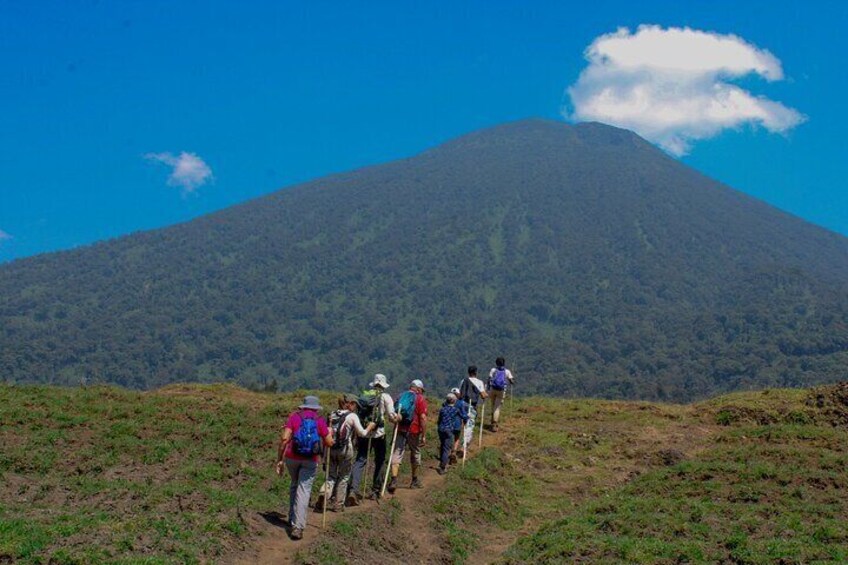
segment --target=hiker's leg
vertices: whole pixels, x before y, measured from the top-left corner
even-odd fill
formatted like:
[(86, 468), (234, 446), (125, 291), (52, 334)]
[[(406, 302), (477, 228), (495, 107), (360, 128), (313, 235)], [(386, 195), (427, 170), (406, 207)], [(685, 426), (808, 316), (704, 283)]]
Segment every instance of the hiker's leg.
[(472, 442), (477, 413), (476, 408), (470, 405), (468, 415), (468, 420), (465, 427), (464, 434), (464, 449), (468, 449)]
[(440, 467), (443, 469), (447, 468), (454, 441), (452, 431), (439, 431), (440, 447)]
[(503, 401), (504, 392), (499, 390), (491, 390), (492, 402), (492, 424), (497, 425), (499, 421), (500, 414), (501, 408)]
[(372, 439), (372, 448), (374, 459), (374, 470), (372, 486), (372, 491), (380, 491), (382, 484), (383, 469), (386, 459), (387, 444), (385, 436), (381, 438)]
[[(340, 453), (334, 450), (330, 450), (330, 457), (327, 480), (321, 490), (324, 495), (331, 498), (335, 496), (344, 496), (345, 491), (340, 490), (338, 493), (334, 492), (338, 487), (342, 487), (339, 481), (343, 469), (341, 468)], [(349, 474), (350, 469), (346, 470)], [(346, 482), (344, 486), (346, 489)]]
[(295, 510), (297, 495), (297, 489), (300, 467), (299, 462), (300, 461), (286, 458), (285, 461), (285, 465), (290, 477), (289, 500), (289, 508), (288, 517), (289, 525), (293, 527), (295, 520)]
[(398, 476), (399, 472), (399, 468), (405, 453), (408, 438), (408, 434), (405, 432), (398, 432), (395, 448), (392, 454), (391, 465), (391, 477), (394, 478)]
[(343, 496), (347, 491), (348, 482), (351, 476), (352, 467), (356, 457), (356, 453), (352, 450), (344, 452), (339, 456), (337, 471), (338, 481), (336, 500), (336, 504), (343, 504), (344, 502)]
[(348, 493), (358, 492), (360, 482), (366, 466), (368, 454), (368, 438), (357, 438), (357, 449), (355, 461), (352, 468), (351, 479), (349, 484)]
[(411, 466), (412, 480), (415, 481), (418, 477), (418, 471), (421, 463), (420, 434), (413, 434), (408, 434), (407, 442), (409, 446)]
[(294, 509), (294, 516), (293, 527), (301, 530), (305, 529), (307, 522), (307, 515), (312, 487), (317, 471), (318, 464), (312, 461), (297, 461), (298, 466), (299, 464), (298, 480), (296, 484), (296, 501)]

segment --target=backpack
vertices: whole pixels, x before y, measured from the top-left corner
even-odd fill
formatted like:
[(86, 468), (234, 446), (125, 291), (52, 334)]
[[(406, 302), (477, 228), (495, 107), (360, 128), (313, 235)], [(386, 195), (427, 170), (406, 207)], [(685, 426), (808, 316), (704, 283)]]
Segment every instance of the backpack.
[(383, 427), (383, 418), (378, 409), (380, 405), (381, 393), (374, 390), (368, 390), (363, 392), (361, 396), (357, 399), (357, 413), (363, 426), (367, 426), (368, 423), (375, 422), (379, 427)]
[(400, 425), (405, 427), (411, 425), (414, 417), (415, 408), (417, 397), (417, 393), (410, 391), (405, 391), (399, 398), (397, 404), (397, 411), (401, 418)]
[(330, 417), (330, 424), (333, 430), (334, 444), (331, 449), (335, 451), (339, 451), (350, 445), (350, 437), (343, 437), (342, 434), (345, 422), (350, 412), (345, 410), (335, 410)]
[(505, 390), (507, 385), (506, 368), (498, 368), (492, 378), (491, 383), (491, 388), (495, 390)]
[(460, 417), (459, 409), (454, 405), (445, 404), (440, 410), (438, 429), (439, 432), (453, 432), (455, 428), (455, 421)]
[(315, 418), (312, 414), (308, 415), (302, 412), (300, 414), (301, 420), (301, 424), (293, 436), (293, 452), (300, 456), (313, 456), (321, 453), (320, 439)]

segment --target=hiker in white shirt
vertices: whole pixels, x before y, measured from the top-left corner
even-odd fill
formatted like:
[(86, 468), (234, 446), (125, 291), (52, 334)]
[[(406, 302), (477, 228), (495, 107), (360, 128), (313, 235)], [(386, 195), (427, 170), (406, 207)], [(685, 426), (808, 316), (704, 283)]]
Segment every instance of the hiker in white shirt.
[(377, 425), (373, 422), (369, 423), (367, 427), (363, 427), (357, 413), (358, 400), (356, 396), (351, 394), (345, 394), (339, 401), (339, 409), (333, 412), (330, 417), (330, 426), (334, 434), (334, 444), (330, 451), (328, 478), (325, 486), (315, 506), (316, 510), (323, 508), (323, 496), (330, 496), (331, 507), (333, 511), (343, 511), (345, 498), (356, 453), (354, 446), (354, 438), (365, 438)]
[(370, 390), (365, 392), (359, 400), (368, 399), (373, 407), (368, 409), (373, 413), (365, 420), (375, 422), (376, 428), (366, 437), (357, 439), (356, 458), (354, 464), (346, 502), (347, 506), (358, 506), (361, 500), (360, 486), (368, 459), (369, 445), (374, 458), (374, 467), (373, 478), (370, 491), (367, 496), (370, 500), (379, 498), (382, 485), (382, 474), (386, 462), (387, 444), (385, 423), (395, 423), (397, 419), (393, 398), (385, 391), (390, 387), (384, 374), (376, 374), (373, 381), (369, 384)]
[(491, 431), (497, 432), (500, 415), (500, 411), (504, 398), (506, 389), (514, 383), (514, 378), (510, 370), (505, 367), (505, 359), (499, 356), (496, 360), (496, 367), (492, 368), (489, 374), (486, 388), (492, 400), (492, 408)]
[[(473, 438), (474, 428), (477, 416), (478, 404), (485, 401), (488, 396), (484, 384), (477, 376), (478, 368), (473, 365), (468, 367), (467, 374), (469, 375), (460, 383), (458, 397), (468, 403), (468, 418), (465, 425), (463, 442), (464, 450), (471, 446)], [(463, 457), (462, 450), (457, 450), (457, 457)]]

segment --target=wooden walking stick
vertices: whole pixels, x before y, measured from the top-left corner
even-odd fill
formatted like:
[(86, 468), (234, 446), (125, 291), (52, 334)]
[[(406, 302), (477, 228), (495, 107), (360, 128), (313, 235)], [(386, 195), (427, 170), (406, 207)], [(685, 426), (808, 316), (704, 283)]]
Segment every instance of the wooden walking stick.
[[(468, 445), (467, 438), (468, 434), (466, 429), (463, 429), (463, 449), (462, 464), (462, 468), (464, 468), (466, 460)], [(472, 435), (473, 433), (473, 424), (472, 426)]]
[(399, 425), (398, 423), (395, 423), (392, 442), (390, 452), (389, 450), (388, 463), (386, 469), (380, 494), (380, 499), (385, 495), (386, 487), (387, 489), (388, 478), (391, 472), (392, 466), (393, 456), (397, 438)]
[(483, 429), (485, 417), (485, 409), (486, 405), (485, 400), (481, 411), (480, 426), (479, 439), (478, 448), (482, 448)]
[(324, 458), (325, 457), (324, 461), (326, 462), (325, 471), (324, 488), (323, 486), (324, 494), (322, 509), (322, 529), (324, 529), (326, 525), (327, 507), (327, 501), (331, 494), (330, 492), (327, 492), (328, 474), (329, 474), (330, 462), (329, 458), (330, 448), (325, 446)]

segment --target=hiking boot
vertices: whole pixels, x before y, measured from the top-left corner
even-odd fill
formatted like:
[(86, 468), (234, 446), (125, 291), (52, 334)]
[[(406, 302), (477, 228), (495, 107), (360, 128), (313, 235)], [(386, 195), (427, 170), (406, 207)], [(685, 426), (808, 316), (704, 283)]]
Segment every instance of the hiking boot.
[(293, 540), (301, 540), (303, 536), (303, 530), (299, 528), (293, 528), (290, 534), (290, 538)]
[(491, 431), (494, 433), (498, 432), (498, 425), (497, 423), (493, 423), (491, 426)]
[(449, 464), (452, 465), (456, 464), (457, 462), (457, 455), (453, 454), (449, 456)]
[(313, 507), (315, 512), (323, 512), (324, 506), (324, 501), (325, 497), (323, 494), (319, 495)]
[(397, 477), (392, 477), (387, 487), (387, 491), (390, 493), (394, 493), (397, 487)]
[(358, 496), (357, 495), (352, 493), (353, 494), (348, 495), (345, 502), (346, 505), (352, 507), (358, 506), (360, 505), (360, 501)]
[(342, 512), (344, 512), (345, 508), (345, 505), (341, 503), (334, 503), (332, 507), (331, 508), (332, 511), (337, 513)]
[(415, 489), (419, 489), (423, 488), (423, 485), (418, 477), (414, 477), (410, 485), (410, 488)]
[(460, 458), (461, 458), (464, 456), (464, 452), (462, 449), (458, 449), (460, 450), (457, 450), (455, 455), (455, 459)]
[(437, 473), (440, 475), (445, 475), (447, 472), (446, 468), (440, 467), (437, 469)]
[(380, 498), (380, 491), (376, 490), (373, 490), (365, 497), (369, 500), (379, 500)]

